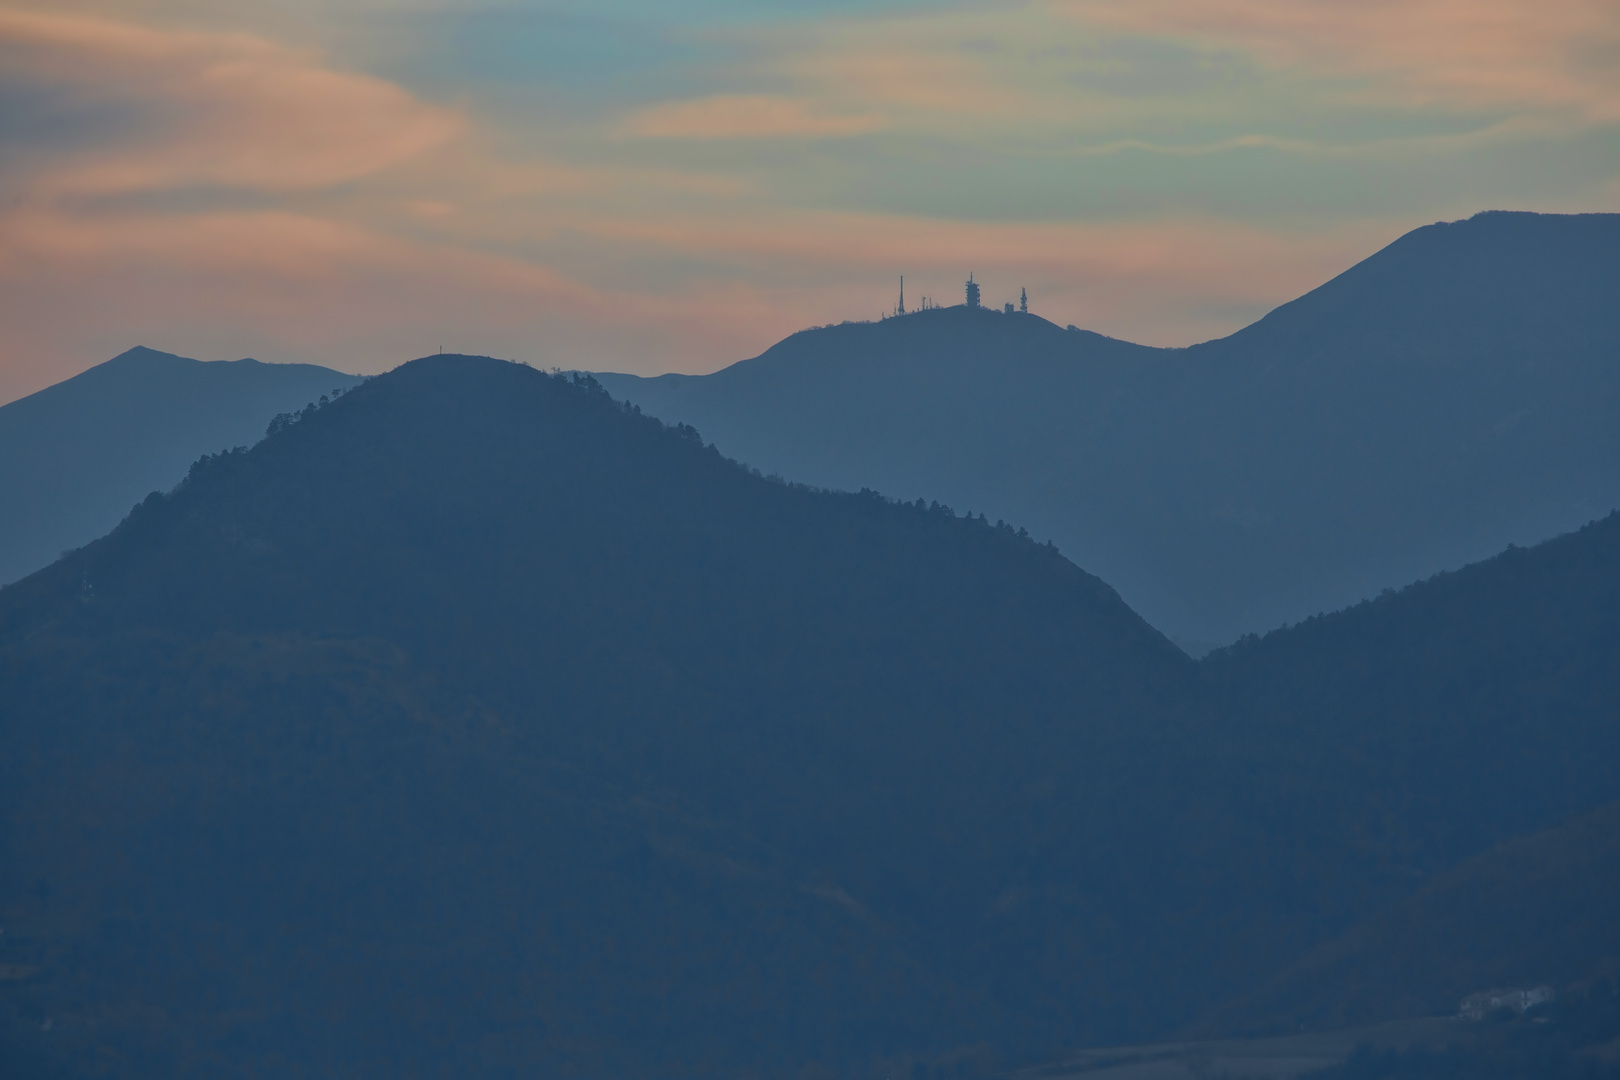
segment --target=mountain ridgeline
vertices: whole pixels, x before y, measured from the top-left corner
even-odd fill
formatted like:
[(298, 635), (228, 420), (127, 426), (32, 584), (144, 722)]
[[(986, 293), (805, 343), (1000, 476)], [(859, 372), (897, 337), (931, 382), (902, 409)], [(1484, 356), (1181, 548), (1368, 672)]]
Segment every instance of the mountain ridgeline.
[(799, 333), (754, 358), (706, 376), (597, 375), (609, 391), (668, 421), (695, 424), (726, 453), (766, 471), (833, 488), (919, 493), (1020, 523), (1111, 584), (1152, 624), (1195, 649), (1340, 608), (1413, 580), (1568, 531), (1620, 505), (1620, 215), (1490, 214), (1421, 228), (1231, 337), (1183, 349), (1153, 349), (1053, 325), (1038, 317), (956, 307)]
[(50, 563), (62, 553), (106, 534), (148, 491), (170, 489), (199, 455), (256, 443), (275, 414), (303, 408), (326, 394), (356, 385), (356, 377), (310, 364), (263, 364), (253, 360), (203, 363), (139, 346), (60, 384), (0, 407), (0, 584), (9, 583)]
[[(19, 1076), (966, 1076), (1084, 1046), (1147, 1039), (1199, 1022), (1270, 1023), (1266, 991), (1334, 941), (1388, 940), (1378, 921), (1468, 860), (1620, 797), (1620, 517), (1192, 662), (1100, 580), (1022, 532), (940, 506), (775, 482), (609, 396), (598, 384), (486, 358), (446, 356), (413, 361), (281, 426), (252, 449), (205, 457), (173, 492), (148, 497), (113, 533), (0, 592), (0, 1023), (0, 1063)], [(1324, 981), (1315, 1016), (1338, 1015)], [(1438, 978), (1423, 994), (1466, 993)]]

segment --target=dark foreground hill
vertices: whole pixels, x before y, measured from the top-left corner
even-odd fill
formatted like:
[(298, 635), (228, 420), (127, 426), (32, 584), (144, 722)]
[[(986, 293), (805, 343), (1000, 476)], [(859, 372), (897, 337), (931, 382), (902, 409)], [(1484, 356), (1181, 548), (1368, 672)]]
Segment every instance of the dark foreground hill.
[(204, 363), (145, 348), (134, 348), (69, 380), (0, 407), (0, 584), (11, 582), (50, 563), (62, 553), (106, 534), (147, 492), (171, 488), (199, 455), (257, 442), (275, 414), (302, 408), (325, 394), (354, 385), (356, 377), (309, 364), (263, 364), (252, 360)]
[[(1513, 839), (1442, 874), (1413, 895), (1312, 952), (1263, 987), (1208, 1018), (1205, 1026), (1218, 1030), (1292, 1030), (1348, 1027), (1410, 1016), (1449, 1015), (1466, 995), (1495, 988), (1550, 986), (1560, 991), (1583, 989), (1620, 971), (1620, 806), (1615, 803), (1540, 833)], [(1620, 1035), (1620, 1002), (1611, 1007), (1610, 1039)]]
[(483, 358), (418, 360), (305, 414), (252, 449), (201, 460), (178, 490), (149, 498), (113, 533), (0, 593), (0, 1042), (9, 1070), (116, 1076), (431, 1076), (959, 1075), (1077, 1045), (1124, 1043), (1174, 1031), (1492, 845), (1619, 797), (1619, 518), (1192, 664), (1098, 580), (1025, 535), (936, 506), (809, 490), (759, 478), (681, 430), (624, 409), (598, 387)]
[(1034, 1048), (1135, 1011), (1091, 975), (1131, 963), (1176, 896), (1127, 903), (1081, 874), (1156, 872), (1118, 807), (1174, 783), (1175, 761), (1152, 753), (1193, 665), (1092, 576), (1009, 529), (867, 495), (820, 494), (759, 479), (684, 433), (624, 411), (602, 391), (489, 359), (420, 360), (314, 411), (253, 449), (203, 460), (176, 492), (148, 499), (111, 536), (0, 592), (0, 808), (6, 962), (40, 970), (4, 993), (17, 1046), (93, 1073), (166, 1076), (253, 1069), (264, 1075), (681, 1075), (840, 1066), (983, 1044)]
[(672, 422), (693, 423), (729, 454), (769, 472), (828, 487), (925, 494), (1021, 523), (1118, 588), (1134, 609), (1178, 641), (1219, 643), (1344, 606), (1394, 586), (1572, 529), (1620, 504), (1620, 303), (1620, 215), (1489, 214), (1418, 229), (1324, 285), (1228, 338), (1177, 351), (1151, 349), (1056, 327), (1036, 317), (956, 308), (798, 333), (759, 356), (705, 377), (598, 375), (612, 393)]
[(1435, 577), (1351, 608), (1221, 650), (1202, 662), (1202, 707), (1229, 752), (1278, 772), (1319, 811), (1303, 815), (1293, 802), (1293, 818), (1331, 825), (1369, 854), (1426, 875), (1482, 852), (1505, 838), (1547, 829), (1620, 794), (1620, 583), (1620, 517), (1619, 513), (1531, 549), (1511, 548), (1492, 559)]
[(1620, 899), (1620, 804), (1612, 804), (1547, 831), (1511, 840), (1437, 877), (1412, 896), (1312, 952), (1269, 983), (1206, 1018), (1205, 1029), (1287, 1032), (1341, 1028), (1379, 1018), (1454, 1014), (1462, 1002), (1494, 991), (1548, 989), (1554, 994), (1526, 1010), (1505, 1006), (1474, 1013), (1474, 1021), (1456, 1020), (1449, 1045), (1378, 1050), (1364, 1046), (1340, 1067), (1322, 1073), (1322, 1080), (1432, 1080), (1441, 1076), (1476, 1080), (1595, 1080), (1620, 1076)]
[[(1340, 936), (1437, 876), (1511, 838), (1548, 829), (1620, 796), (1620, 513), (1531, 549), (1510, 549), (1497, 557), (1212, 654), (1200, 664), (1199, 733), (1218, 786), (1197, 797), (1237, 834), (1264, 833), (1268, 903), (1284, 911), (1315, 912), (1318, 942)], [(1438, 984), (1471, 981), (1460, 954), (1436, 955)], [(1330, 972), (1315, 992), (1334, 1003), (1354, 996), (1354, 979), (1334, 985)], [(1400, 1003), (1395, 1016), (1430, 1007), (1428, 996), (1395, 993), (1382, 1004)], [(1280, 959), (1277, 928), (1252, 946)], [(1523, 903), (1544, 885), (1525, 880)]]

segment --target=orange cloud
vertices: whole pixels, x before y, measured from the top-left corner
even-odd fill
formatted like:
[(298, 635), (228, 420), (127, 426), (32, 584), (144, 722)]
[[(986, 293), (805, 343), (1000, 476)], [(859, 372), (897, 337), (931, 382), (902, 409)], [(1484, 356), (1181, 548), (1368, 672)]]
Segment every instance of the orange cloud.
[[(36, 388), (139, 342), (205, 358), (303, 360), (375, 372), (440, 347), (527, 359), (541, 365), (641, 371), (707, 371), (747, 356), (808, 325), (877, 315), (892, 303), (893, 274), (905, 271), (913, 306), (920, 295), (955, 304), (965, 272), (975, 270), (995, 303), (1028, 286), (1039, 314), (1140, 341), (1175, 345), (1222, 333), (1324, 279), (1403, 230), (1398, 223), (1365, 222), (1304, 236), (1201, 219), (1106, 224), (1004, 225), (753, 207), (678, 217), (595, 214), (569, 219), (594, 250), (618, 257), (629, 270), (590, 286), (529, 258), (478, 250), (455, 236), (440, 244), (287, 211), (191, 214), (181, 225), (162, 215), (84, 218), (46, 211), (0, 219), (0, 318), (12, 330), (0, 345), (0, 401)], [(638, 281), (638, 265), (688, 266), (690, 272)]]
[(82, 154), (54, 161), (38, 192), (46, 197), (68, 194), (111, 194), (203, 184), (275, 192), (315, 188), (352, 180), (404, 161), (446, 141), (463, 125), (459, 114), (417, 101), (399, 87), (371, 77), (326, 69), (317, 56), (251, 35), (161, 31), (91, 16), (47, 14), (0, 9), (0, 47), (7, 50), (10, 76), (134, 111), (143, 137), (105, 142)]
[[(1176, 209), (1142, 209), (1135, 220), (1087, 221), (1078, 202), (1069, 221), (1011, 221), (1025, 208), (1002, 200), (996, 222), (861, 212), (861, 196), (819, 186), (815, 168), (790, 175), (723, 153), (696, 164), (677, 140), (818, 139), (902, 131), (1007, 153), (1008, 169), (1144, 147), (1191, 157), (1262, 145), (1296, 155), (1341, 153), (1342, 145), (1260, 130), (1268, 113), (1243, 111), (1280, 86), (1318, 102), (1357, 75), (1396, 72), (1382, 84), (1450, 103), (1514, 98), (1597, 117), (1607, 74), (1553, 70), (1581, 23), (1573, 14), (1526, 43), (1485, 25), (1472, 45), (1433, 41), (1463, 8), (1440, 0), (1411, 0), (1417, 15), (1368, 0), (1393, 25), (1413, 25), (1413, 42), (1390, 42), (1379, 18), (1321, 0), (1065, 0), (1062, 16), (1036, 3), (1010, 13), (960, 12), (825, 24), (814, 33), (757, 31), (732, 85), (789, 89), (658, 103), (596, 129), (570, 128), (565, 157), (521, 156), (520, 146), (547, 146), (548, 131), (483, 128), (383, 80), (334, 69), (321, 55), (252, 35), (166, 31), (99, 18), (0, 10), (0, 45), (8, 76), (132, 110), (132, 123), (16, 156), (0, 218), (0, 400), (40, 387), (139, 342), (209, 358), (301, 359), (372, 372), (443, 345), (570, 367), (702, 371), (745, 357), (804, 326), (876, 315), (893, 304), (894, 275), (905, 271), (909, 294), (958, 303), (964, 274), (976, 270), (995, 303), (1029, 287), (1037, 313), (1150, 344), (1182, 344), (1227, 332), (1341, 270), (1419, 221), (1480, 210), (1472, 204), (1294, 217), (1252, 212), (1247, 223)], [(1198, 50), (1240, 50), (1303, 75), (1268, 78), (1253, 98), (1180, 88), (1135, 95), (1073, 74), (1113, 65), (1149, 81), (1190, 56)], [(1106, 46), (1134, 34), (1180, 36), (1139, 73)], [(886, 137), (866, 166), (919, 168), (905, 139)], [(1508, 0), (1479, 0), (1484, 11), (1515, 13)], [(1433, 72), (1418, 62), (1426, 41), (1438, 51)], [(1423, 151), (1476, 133), (1435, 135)], [(1567, 0), (1572, 12), (1601, 13), (1589, 0)], [(955, 205), (983, 203), (969, 186)]]
[(156, 214), (91, 220), (48, 211), (0, 219), (0, 317), (10, 332), (0, 344), (0, 402), (31, 391), (139, 342), (211, 360), (252, 354), (267, 360), (304, 360), (352, 371), (377, 372), (441, 347), (531, 360), (545, 366), (619, 367), (647, 356), (669, 357), (673, 337), (688, 363), (707, 361), (725, 336), (699, 325), (704, 316), (674, 296), (641, 297), (591, 288), (523, 258), (388, 235), (350, 223), (283, 212), (191, 214), (183, 223)]

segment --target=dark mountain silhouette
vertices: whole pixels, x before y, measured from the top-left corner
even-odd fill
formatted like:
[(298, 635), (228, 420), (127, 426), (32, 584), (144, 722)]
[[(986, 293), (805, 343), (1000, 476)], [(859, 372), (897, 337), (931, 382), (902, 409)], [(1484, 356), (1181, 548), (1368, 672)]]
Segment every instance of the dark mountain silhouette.
[[(1558, 1003), (1525, 1017), (1496, 1016), (1449, 1048), (1361, 1054), (1323, 1080), (1387, 1077), (1604, 1077), (1620, 1074), (1612, 1054), (1591, 1056), (1620, 1039), (1620, 807), (1620, 773), (1620, 513), (1528, 550), (1519, 548), (1362, 604), (1217, 651), (1201, 662), (1202, 753), (1215, 783), (1187, 794), (1225, 829), (1266, 838), (1246, 873), (1266, 883), (1262, 902), (1290, 912), (1313, 911), (1319, 943), (1205, 1014), (1176, 1038), (1289, 1035), (1454, 1013), (1464, 995), (1501, 987), (1555, 986)], [(1238, 943), (1276, 957), (1288, 927)]]
[(760, 478), (699, 439), (614, 403), (598, 385), (485, 358), (436, 356), (412, 363), (285, 423), (254, 448), (199, 460), (177, 490), (145, 500), (113, 533), (0, 592), (0, 1051), (12, 1073), (127, 1076), (266, 1075), (961, 1075), (1083, 1044), (1116, 1044), (1169, 1033), (1267, 980), (1470, 856), (1619, 797), (1620, 517), (1192, 663), (1092, 576), (1024, 534), (939, 506), (809, 489)]
[[(8, 941), (48, 976), (14, 1022), (35, 1050), (45, 1034), (82, 1068), (123, 1075), (197, 1073), (219, 1066), (357, 1073), (671, 1075), (838, 1064), (978, 1044), (1039, 1045), (1077, 1024), (1119, 1020), (1099, 982), (1067, 998), (1082, 957), (1115, 969), (1174, 897), (1128, 907), (1072, 889), (1079, 865), (1133, 872), (1143, 856), (1112, 824), (1123, 791), (1168, 782), (1176, 766), (1150, 750), (1194, 666), (1100, 582), (1010, 529), (869, 495), (820, 494), (756, 478), (683, 432), (624, 411), (601, 391), (498, 361), (444, 356), (410, 364), (308, 414), (252, 449), (203, 460), (174, 494), (149, 498), (111, 536), (0, 592), (0, 687), (9, 706), (0, 754)], [(1076, 913), (1074, 923), (1033, 918), (1053, 903)], [(1089, 912), (1108, 917), (1107, 930), (1082, 934)]]
[(1393, 586), (1567, 531), (1620, 504), (1620, 376), (1620, 215), (1561, 216), (1498, 212), (1416, 230), (1343, 274), (1231, 337), (1180, 350), (1151, 349), (1056, 327), (1038, 318), (957, 307), (798, 333), (759, 356), (705, 377), (598, 375), (609, 391), (662, 418), (694, 424), (728, 453), (761, 469), (817, 485), (924, 494), (1020, 523), (1117, 587), (1134, 609), (1178, 641), (1220, 643), (1350, 604)]
[(1431, 1080), (1442, 1077), (1602, 1080), (1620, 1075), (1614, 1051), (1620, 1036), (1620, 804), (1612, 804), (1544, 832), (1513, 839), (1436, 877), (1411, 897), (1315, 950), (1264, 986), (1215, 1012), (1202, 1025), (1206, 1030), (1293, 1033), (1303, 1029), (1337, 1029), (1374, 1020), (1455, 1014), (1463, 1001), (1492, 991), (1550, 989), (1554, 996), (1525, 1009), (1506, 1006), (1474, 1012), (1474, 1022), (1457, 1021), (1448, 1045), (1379, 1051), (1364, 1046), (1343, 1065), (1320, 1073), (1322, 1080)]
[(0, 407), (0, 584), (11, 582), (50, 563), (62, 553), (104, 535), (148, 492), (171, 488), (199, 455), (257, 442), (275, 414), (299, 409), (336, 389), (354, 386), (357, 378), (310, 364), (264, 364), (251, 360), (203, 363), (139, 346), (57, 385)]
[[(1369, 859), (1428, 875), (1510, 837), (1541, 830), (1620, 796), (1613, 764), (1620, 755), (1620, 513), (1531, 549), (1513, 548), (1492, 559), (1212, 654), (1201, 664), (1203, 703), (1226, 750), (1258, 767), (1289, 773), (1295, 793), (1288, 820), (1337, 833), (1298, 836), (1303, 850), (1350, 841)], [(1334, 749), (1307, 759), (1296, 755), (1313, 747)], [(1265, 818), (1271, 809), (1259, 802), (1250, 811)]]

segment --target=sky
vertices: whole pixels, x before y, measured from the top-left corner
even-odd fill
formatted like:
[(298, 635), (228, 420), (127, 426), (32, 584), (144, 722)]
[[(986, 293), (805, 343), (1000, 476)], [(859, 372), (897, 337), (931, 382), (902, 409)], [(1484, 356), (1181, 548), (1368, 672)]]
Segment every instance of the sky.
[(0, 3), (0, 402), (28, 394), (139, 344), (208, 360), (306, 361), (369, 374), (441, 348), (591, 370), (707, 372), (756, 354), (797, 329), (888, 312), (904, 273), (907, 302), (959, 303), (969, 271), (996, 305), (1027, 289), (1035, 313), (1148, 345), (1184, 345), (1229, 333), (1340, 272), (1412, 228), (1489, 209), (1620, 212), (1620, 5), (1611, 0), (1051, 0), (918, 3), (901, 0), (530, 0), (56, 0)]

